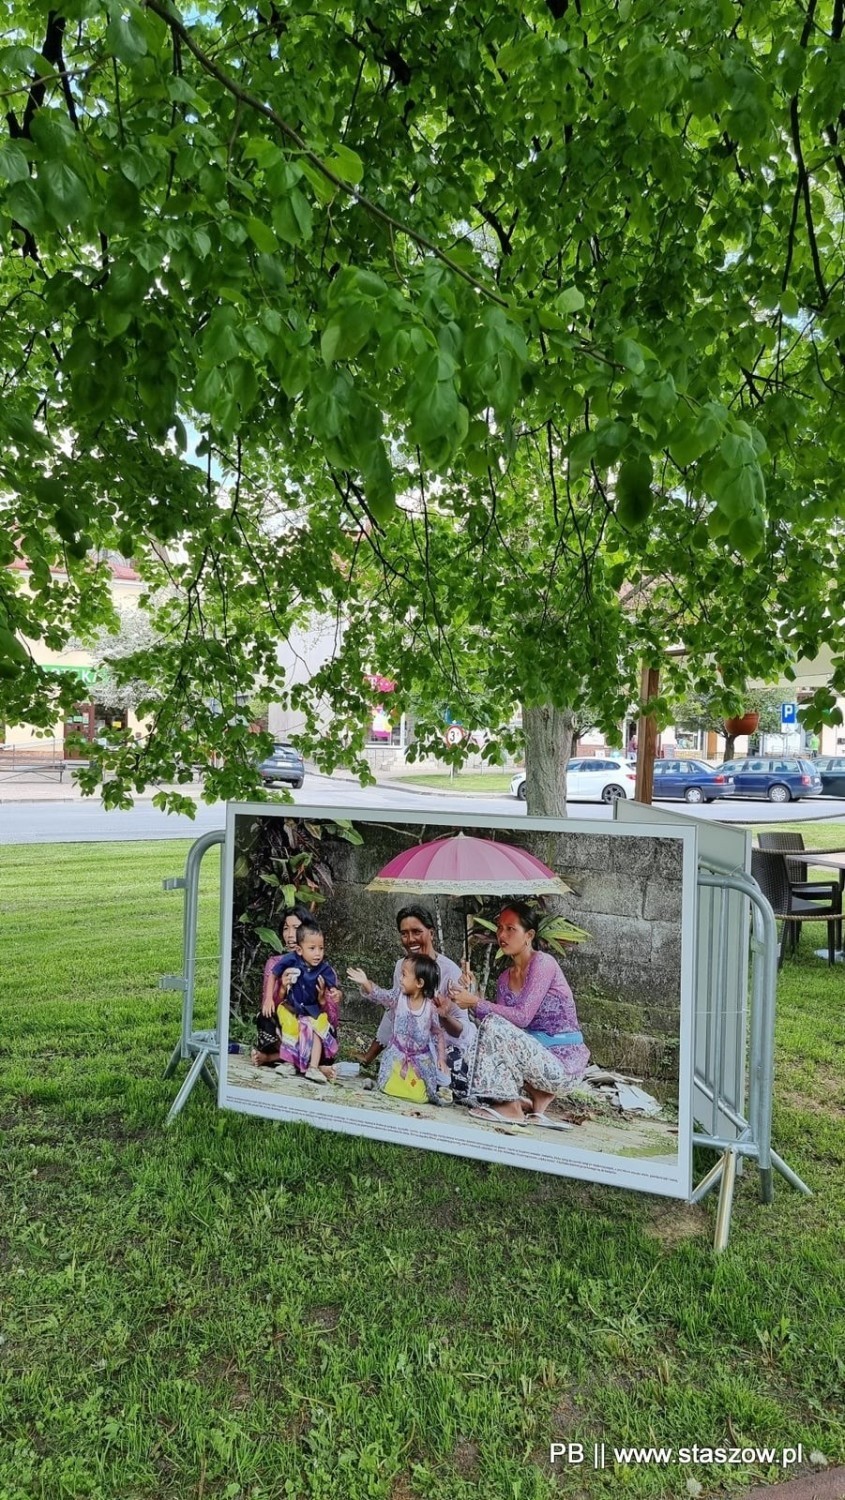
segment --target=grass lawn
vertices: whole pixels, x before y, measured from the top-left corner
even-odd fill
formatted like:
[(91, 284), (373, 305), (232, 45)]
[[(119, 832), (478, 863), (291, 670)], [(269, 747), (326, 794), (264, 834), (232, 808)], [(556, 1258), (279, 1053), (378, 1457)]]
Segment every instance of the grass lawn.
[(468, 792), (483, 792), (492, 795), (509, 791), (515, 770), (505, 772), (497, 771), (456, 773), (453, 779), (448, 772), (400, 776), (401, 784), (425, 786), (443, 790), (454, 790), (461, 793)]
[[(807, 1202), (777, 1179), (774, 1207), (759, 1205), (752, 1172), (739, 1181), (731, 1246), (720, 1259), (711, 1254), (715, 1202), (690, 1207), (610, 1189), (219, 1112), (200, 1088), (171, 1132), (162, 1125), (177, 1082), (161, 1076), (178, 1031), (178, 996), (157, 990), (158, 975), (179, 969), (181, 896), (161, 891), (161, 878), (183, 868), (187, 844), (0, 847), (0, 1117), (3, 1129), (0, 1235), (0, 1481), (1, 1500), (529, 1500), (602, 1496), (685, 1496), (694, 1477), (705, 1500), (785, 1476), (769, 1467), (549, 1468), (548, 1443), (793, 1446), (845, 1459), (845, 1267), (844, 977), (805, 954), (783, 972), (779, 1007), (775, 1145), (816, 1192)], [(203, 895), (200, 1022), (212, 1022), (216, 962), (216, 856), (208, 856)]]
[(795, 821), (791, 822), (752, 824), (749, 818), (749, 824), (755, 837), (762, 832), (798, 832), (803, 836), (805, 848), (819, 850), (845, 850), (845, 817), (840, 815), (829, 820), (814, 822)]

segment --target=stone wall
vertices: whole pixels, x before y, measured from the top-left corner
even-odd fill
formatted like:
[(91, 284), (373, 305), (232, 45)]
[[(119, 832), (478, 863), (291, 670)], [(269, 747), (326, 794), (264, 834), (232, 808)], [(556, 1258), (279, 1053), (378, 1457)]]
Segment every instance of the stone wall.
[[(572, 889), (571, 895), (546, 898), (546, 909), (565, 915), (590, 933), (590, 940), (568, 950), (562, 965), (573, 988), (582, 1029), (596, 1061), (634, 1071), (653, 1080), (676, 1078), (679, 1023), (682, 850), (674, 839), (612, 834), (544, 833), (519, 829), (507, 832), (506, 843), (528, 849), (557, 872)], [(365, 844), (356, 847), (334, 836), (323, 839), (323, 854), (334, 878), (334, 892), (319, 916), (326, 935), (326, 953), (343, 977), (349, 964), (361, 965), (377, 983), (388, 985), (399, 950), (395, 918), (400, 907), (414, 903), (429, 907), (440, 919), (444, 951), (459, 962), (463, 943), (462, 903), (456, 897), (369, 893), (365, 887), (392, 857), (414, 845), (459, 832), (458, 828), (396, 824), (356, 822)], [(362, 1031), (375, 1030), (374, 1008), (359, 999), (347, 983), (346, 1019)], [(482, 914), (491, 918), (502, 904), (501, 898), (485, 898)], [(478, 836), (495, 836), (479, 829)]]

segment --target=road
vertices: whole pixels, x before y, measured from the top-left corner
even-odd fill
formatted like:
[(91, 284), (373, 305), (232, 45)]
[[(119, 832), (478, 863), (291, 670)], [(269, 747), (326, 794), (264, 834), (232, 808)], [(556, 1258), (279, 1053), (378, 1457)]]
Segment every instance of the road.
[[(94, 800), (81, 802), (13, 801), (0, 804), (0, 844), (90, 842), (153, 839), (193, 838), (225, 826), (225, 807), (221, 804), (211, 807), (199, 803), (195, 819), (163, 814), (144, 801), (128, 812), (106, 812)], [(478, 813), (505, 814), (518, 820), (525, 815), (525, 805), (504, 793), (492, 797), (432, 795), (405, 790), (396, 785), (361, 788), (356, 783), (310, 774), (303, 789), (293, 794), (295, 802), (304, 805), (353, 808), (433, 810), (456, 813), (456, 820)], [(660, 803), (656, 806), (708, 820), (757, 823), (845, 818), (845, 803), (841, 799), (810, 799), (784, 807), (762, 802), (726, 799), (709, 805), (691, 806), (676, 802)], [(570, 816), (604, 820), (611, 818), (612, 808), (599, 804), (570, 804)]]

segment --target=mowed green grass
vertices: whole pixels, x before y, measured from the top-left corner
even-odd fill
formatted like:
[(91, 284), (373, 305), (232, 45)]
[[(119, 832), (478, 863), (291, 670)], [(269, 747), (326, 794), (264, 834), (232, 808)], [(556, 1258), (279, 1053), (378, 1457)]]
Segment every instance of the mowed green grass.
[(511, 782), (516, 772), (512, 770), (507, 772), (457, 772), (453, 778), (448, 772), (433, 772), (428, 774), (404, 775), (395, 779), (403, 784), (425, 786), (445, 791), (452, 789), (463, 792), (484, 792), (491, 796), (509, 791)]
[[(844, 977), (805, 955), (781, 979), (775, 1145), (815, 1189), (809, 1202), (777, 1180), (775, 1205), (759, 1205), (753, 1171), (739, 1181), (731, 1245), (720, 1259), (711, 1252), (714, 1202), (693, 1208), (625, 1192), (219, 1112), (201, 1086), (172, 1130), (163, 1123), (177, 1083), (161, 1076), (178, 1031), (179, 996), (158, 991), (158, 975), (180, 968), (181, 894), (161, 891), (161, 877), (181, 872), (185, 843), (0, 848), (0, 1179), (0, 1496), (5, 1500), (538, 1500), (559, 1496), (685, 1496), (692, 1476), (706, 1498), (783, 1476), (768, 1468), (630, 1467), (614, 1470), (549, 1467), (548, 1443), (794, 1445), (845, 1458), (845, 1283), (842, 1248), (845, 1219)], [(214, 1021), (218, 856), (210, 854), (202, 890), (200, 1024)]]
[(772, 832), (783, 832), (798, 833), (803, 837), (805, 849), (814, 850), (845, 850), (845, 816), (838, 814), (828, 820), (809, 822), (796, 821), (777, 823), (751, 824), (755, 837), (761, 833)]

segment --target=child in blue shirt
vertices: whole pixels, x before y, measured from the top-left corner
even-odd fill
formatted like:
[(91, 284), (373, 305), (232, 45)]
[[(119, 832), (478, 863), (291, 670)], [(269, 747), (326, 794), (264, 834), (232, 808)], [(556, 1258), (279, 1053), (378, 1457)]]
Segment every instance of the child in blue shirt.
[(309, 1081), (324, 1084), (333, 1076), (332, 1062), (338, 1052), (337, 1024), (341, 995), (336, 972), (324, 956), (324, 936), (317, 921), (306, 916), (298, 925), (295, 952), (268, 961), (265, 967), (259, 1034), (262, 1030), (262, 1021), (274, 1019), (279, 1061), (275, 1070), (284, 1076), (304, 1075)]

